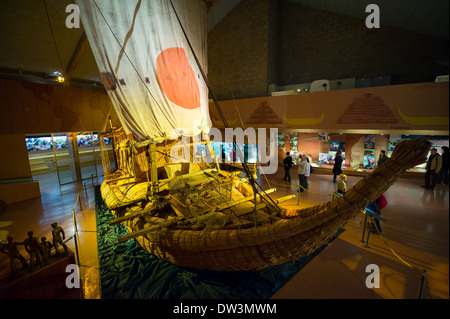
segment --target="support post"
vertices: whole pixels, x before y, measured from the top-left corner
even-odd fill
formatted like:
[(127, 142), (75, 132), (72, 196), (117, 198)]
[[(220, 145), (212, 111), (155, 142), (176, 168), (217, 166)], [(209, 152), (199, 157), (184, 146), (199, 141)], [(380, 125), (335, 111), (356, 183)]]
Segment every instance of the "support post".
[[(74, 236), (73, 236), (75, 248), (76, 257), (76, 261), (78, 268), (79, 271), (80, 271), (81, 264), (79, 255), (78, 246), (78, 235), (76, 219), (75, 213), (75, 209), (72, 210), (73, 216), (74, 232)], [(80, 294), (83, 299), (82, 280), (80, 274), (81, 273), (79, 273), (80, 289)]]
[(366, 227), (367, 221), (367, 213), (363, 214), (365, 215), (363, 227), (363, 230), (361, 242), (364, 243), (365, 243), (364, 239)]
[(368, 244), (369, 244), (369, 239), (372, 226), (373, 222), (373, 217), (370, 217), (370, 225), (368, 230), (367, 233), (366, 245), (365, 246), (366, 248), (370, 248)]
[(152, 191), (153, 195), (154, 195), (159, 192), (158, 178), (157, 173), (157, 169), (156, 150), (156, 144), (152, 142), (150, 143), (149, 144), (150, 162), (151, 168), (151, 173)]

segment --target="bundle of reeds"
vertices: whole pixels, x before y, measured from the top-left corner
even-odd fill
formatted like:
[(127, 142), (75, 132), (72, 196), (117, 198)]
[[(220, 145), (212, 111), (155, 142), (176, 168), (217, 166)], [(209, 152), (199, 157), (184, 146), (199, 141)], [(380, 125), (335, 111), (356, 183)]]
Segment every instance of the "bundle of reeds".
[[(391, 158), (355, 185), (342, 197), (336, 200), (305, 209), (293, 211), (271, 212), (270, 207), (264, 204), (258, 209), (258, 213), (265, 213), (273, 217), (258, 226), (242, 228), (199, 229), (177, 228), (175, 223), (164, 223), (159, 227), (152, 226), (152, 231), (136, 238), (142, 247), (158, 257), (180, 266), (202, 269), (234, 271), (248, 270), (252, 271), (293, 260), (311, 254), (335, 235), (338, 230), (344, 226), (347, 221), (386, 191), (407, 169), (424, 162), (431, 146), (430, 142), (422, 138), (402, 142), (397, 146)], [(129, 227), (132, 232), (141, 231), (139, 223), (130, 223)]]

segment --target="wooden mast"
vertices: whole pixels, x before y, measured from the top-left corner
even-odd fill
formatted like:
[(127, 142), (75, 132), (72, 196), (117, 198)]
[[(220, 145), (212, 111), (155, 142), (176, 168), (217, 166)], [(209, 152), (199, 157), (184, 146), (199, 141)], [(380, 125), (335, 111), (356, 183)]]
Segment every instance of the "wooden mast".
[(156, 147), (156, 142), (150, 141), (149, 146), (150, 161), (151, 175), (151, 183), (152, 195), (154, 195), (159, 192), (158, 178), (157, 171)]

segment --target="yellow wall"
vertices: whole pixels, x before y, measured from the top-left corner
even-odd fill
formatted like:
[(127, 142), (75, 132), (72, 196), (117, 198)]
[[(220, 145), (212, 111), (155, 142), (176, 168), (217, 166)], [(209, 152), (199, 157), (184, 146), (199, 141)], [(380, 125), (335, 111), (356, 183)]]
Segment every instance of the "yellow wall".
[(4, 202), (4, 203), (8, 205), (30, 199), (41, 197), (39, 183), (37, 182), (31, 182), (29, 183), (22, 183), (12, 184), (0, 185), (0, 200)]
[(27, 149), (24, 134), (10, 134), (6, 135), (0, 135), (0, 147), (1, 151), (0, 162), (0, 181), (4, 182), (0, 184), (0, 200), (9, 205), (10, 204), (29, 199), (40, 197), (40, 192), (39, 183), (35, 182), (23, 182), (21, 179), (31, 178), (31, 172)]
[[(449, 82), (439, 83), (430, 82), (411, 84), (329, 91), (325, 92), (306, 93), (283, 96), (264, 97), (235, 100), (220, 101), (219, 104), (230, 126), (235, 127), (240, 126), (238, 113), (247, 127), (278, 127), (280, 131), (297, 130), (316, 132), (340, 132), (344, 131), (356, 133), (360, 130), (377, 130), (381, 133), (404, 133), (405, 131), (422, 130), (444, 131), (448, 132), (449, 100)], [(211, 116), (215, 126), (219, 127), (223, 126), (215, 106), (211, 102), (210, 107)], [(265, 103), (264, 114), (260, 111)]]
[(106, 91), (69, 87), (61, 85), (48, 85), (17, 81), (0, 79), (0, 134), (35, 134), (65, 132), (92, 131), (98, 131), (102, 130), (110, 110), (115, 125), (117, 118), (114, 111), (111, 107), (111, 103)]
[(24, 134), (9, 134), (7, 135), (0, 135), (0, 180), (24, 178), (28, 178), (32, 176), (31, 173), (26, 144)]

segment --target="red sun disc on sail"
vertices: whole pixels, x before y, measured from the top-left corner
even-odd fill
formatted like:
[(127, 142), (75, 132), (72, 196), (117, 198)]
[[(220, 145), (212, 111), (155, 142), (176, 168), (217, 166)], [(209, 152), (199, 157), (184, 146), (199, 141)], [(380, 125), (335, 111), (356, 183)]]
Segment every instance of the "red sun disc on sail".
[(191, 67), (184, 49), (177, 47), (166, 49), (160, 53), (156, 61), (157, 73), (157, 78), (161, 89), (169, 100), (179, 106), (188, 109), (195, 109), (200, 107), (200, 91), (194, 72)]

